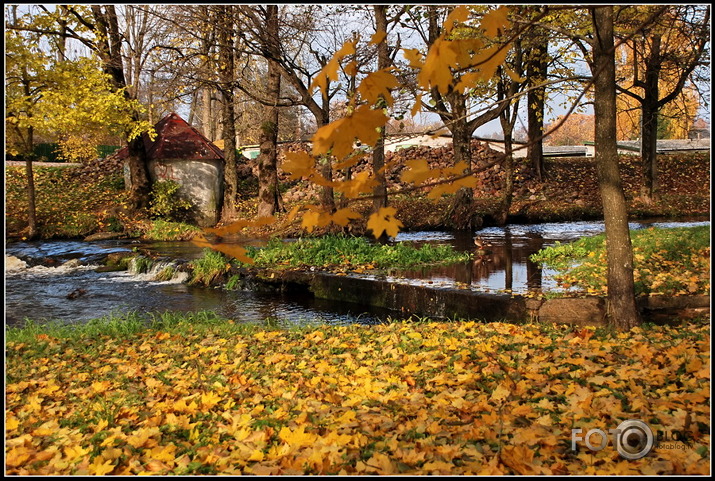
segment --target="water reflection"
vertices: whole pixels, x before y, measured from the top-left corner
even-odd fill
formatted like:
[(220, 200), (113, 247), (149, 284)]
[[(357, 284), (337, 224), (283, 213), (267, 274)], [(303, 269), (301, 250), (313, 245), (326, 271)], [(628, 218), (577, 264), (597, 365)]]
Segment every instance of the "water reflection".
[[(558, 242), (569, 242), (582, 237), (597, 235), (605, 231), (603, 222), (571, 222), (567, 223), (528, 224), (486, 228), (475, 233), (489, 246), (481, 249), (474, 244), (474, 237), (468, 234), (455, 235), (448, 233), (407, 233), (398, 235), (395, 241), (412, 243), (418, 246), (425, 243), (450, 244), (460, 251), (474, 253), (474, 259), (466, 263), (434, 267), (430, 266), (390, 272), (389, 279), (398, 282), (416, 283), (447, 287), (458, 287), (484, 291), (504, 291), (522, 294), (532, 291), (558, 290), (552, 269), (543, 269), (528, 258), (533, 254)], [(669, 228), (702, 225), (709, 225), (709, 221), (680, 222), (642, 221), (630, 223), (630, 228), (634, 230), (650, 227)]]

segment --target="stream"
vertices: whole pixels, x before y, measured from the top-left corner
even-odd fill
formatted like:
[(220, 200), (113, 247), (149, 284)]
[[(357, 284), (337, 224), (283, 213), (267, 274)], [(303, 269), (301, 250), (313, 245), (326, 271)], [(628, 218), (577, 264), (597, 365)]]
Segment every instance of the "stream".
[[(153, 313), (211, 311), (240, 323), (268, 323), (288, 325), (311, 323), (346, 324), (350, 323), (373, 324), (410, 315), (397, 310), (378, 309), (363, 305), (317, 299), (310, 295), (270, 293), (189, 286), (181, 274), (168, 281), (156, 281), (152, 272), (141, 274), (131, 271), (97, 272), (98, 262), (112, 252), (148, 251), (169, 263), (173, 259), (194, 259), (202, 256), (202, 250), (187, 242), (83, 241), (13, 242), (6, 245), (5, 298), (5, 325), (22, 325), (27, 318), (40, 322), (54, 320), (72, 323), (130, 311)], [(472, 235), (461, 237), (448, 232), (422, 232), (400, 233), (394, 241), (399, 242), (452, 244), (458, 250), (475, 252), (474, 260), (466, 263), (389, 272), (382, 278), (394, 282), (404, 282), (440, 288), (465, 287), (480, 291), (509, 291), (519, 295), (535, 289), (545, 291), (556, 289), (553, 273), (531, 262), (527, 257), (544, 247), (602, 233), (604, 229), (602, 222), (572, 222), (568, 223), (531, 224), (484, 228), (475, 234), (489, 245), (477, 254)], [(633, 221), (631, 228), (709, 225), (709, 221), (660, 221)], [(355, 275), (370, 278), (370, 274)]]

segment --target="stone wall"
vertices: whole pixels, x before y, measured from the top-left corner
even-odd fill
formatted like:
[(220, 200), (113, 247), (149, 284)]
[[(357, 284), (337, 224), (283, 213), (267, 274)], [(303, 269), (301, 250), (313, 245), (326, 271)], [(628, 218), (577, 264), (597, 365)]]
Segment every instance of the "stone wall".
[(191, 160), (178, 159), (180, 160), (151, 160), (148, 165), (152, 182), (167, 180), (173, 180), (181, 185), (180, 194), (191, 202), (194, 207), (192, 214), (194, 223), (203, 227), (213, 227), (218, 221), (220, 216), (221, 204), (223, 196), (223, 161)]

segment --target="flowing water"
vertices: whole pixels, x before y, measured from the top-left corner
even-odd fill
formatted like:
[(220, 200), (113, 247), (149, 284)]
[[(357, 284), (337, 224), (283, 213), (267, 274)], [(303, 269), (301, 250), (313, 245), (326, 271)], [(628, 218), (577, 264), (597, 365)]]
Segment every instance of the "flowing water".
[[(186, 274), (179, 272), (169, 280), (157, 281), (155, 276), (165, 266), (172, 265), (176, 259), (190, 260), (201, 256), (202, 250), (186, 242), (139, 243), (130, 241), (46, 241), (13, 243), (6, 246), (5, 303), (6, 325), (20, 325), (26, 319), (77, 322), (128, 311), (163, 313), (167, 311), (188, 312), (211, 310), (236, 322), (259, 323), (269, 321), (293, 324), (322, 322), (331, 323), (380, 323), (388, 317), (399, 318), (398, 312), (354, 304), (315, 299), (309, 294), (262, 293), (190, 286), (185, 283)], [(472, 261), (445, 267), (426, 267), (390, 273), (382, 277), (394, 282), (405, 282), (445, 288), (457, 287), (485, 291), (509, 291), (516, 293), (557, 288), (550, 271), (541, 269), (527, 258), (543, 247), (603, 232), (603, 222), (560, 223), (523, 225), (481, 229), (477, 234), (489, 246), (477, 253), (472, 236), (459, 237), (447, 232), (401, 233), (394, 241), (399, 242), (452, 244), (457, 249), (476, 253)], [(130, 252), (137, 249), (160, 257), (149, 273), (139, 273), (134, 270), (114, 272), (97, 272), (98, 262), (111, 252)], [(631, 223), (631, 228), (638, 229), (653, 225), (664, 227), (702, 225), (710, 222), (642, 222)]]

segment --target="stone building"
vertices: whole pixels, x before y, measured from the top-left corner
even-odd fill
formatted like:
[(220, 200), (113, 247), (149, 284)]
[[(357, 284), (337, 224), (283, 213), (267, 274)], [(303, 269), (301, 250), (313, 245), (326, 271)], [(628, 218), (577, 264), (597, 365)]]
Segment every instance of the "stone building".
[[(175, 113), (171, 113), (158, 122), (154, 127), (157, 135), (153, 141), (144, 133), (143, 138), (147, 154), (149, 174), (152, 182), (172, 180), (180, 184), (179, 194), (192, 203), (193, 207), (191, 214), (192, 219), (198, 226), (214, 226), (219, 220), (223, 195), (224, 157), (222, 150), (212, 143), (197, 130)], [(116, 155), (121, 159), (126, 159), (128, 155), (128, 148), (124, 147)], [(125, 162), (125, 185), (130, 186), (128, 170)]]

